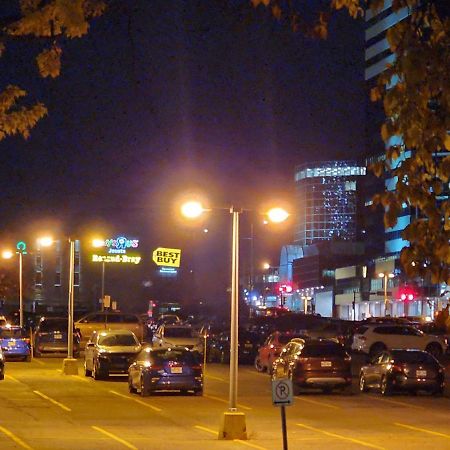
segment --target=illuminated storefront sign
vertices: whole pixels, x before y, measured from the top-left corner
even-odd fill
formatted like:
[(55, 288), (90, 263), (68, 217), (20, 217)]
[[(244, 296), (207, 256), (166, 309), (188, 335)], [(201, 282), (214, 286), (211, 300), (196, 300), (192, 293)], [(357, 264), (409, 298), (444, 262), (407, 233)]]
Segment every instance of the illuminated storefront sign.
[(141, 260), (140, 256), (118, 255), (101, 255), (93, 254), (92, 257), (92, 261), (94, 262), (111, 263), (120, 263), (139, 264)]
[(128, 249), (136, 249), (139, 244), (139, 240), (135, 239), (129, 239), (123, 236), (121, 236), (114, 239), (105, 239), (105, 245), (108, 249), (108, 253), (113, 254), (126, 254)]
[(180, 267), (181, 255), (181, 249), (163, 248), (159, 247), (153, 251), (153, 260), (157, 266), (175, 267)]

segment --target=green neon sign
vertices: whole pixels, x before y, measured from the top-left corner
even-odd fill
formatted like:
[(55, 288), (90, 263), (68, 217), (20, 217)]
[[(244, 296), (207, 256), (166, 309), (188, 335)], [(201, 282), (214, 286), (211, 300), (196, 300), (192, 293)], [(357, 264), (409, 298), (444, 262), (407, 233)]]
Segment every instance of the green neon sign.
[(16, 243), (16, 248), (18, 252), (18, 253), (27, 254), (26, 248), (28, 247), (24, 241), (20, 241)]

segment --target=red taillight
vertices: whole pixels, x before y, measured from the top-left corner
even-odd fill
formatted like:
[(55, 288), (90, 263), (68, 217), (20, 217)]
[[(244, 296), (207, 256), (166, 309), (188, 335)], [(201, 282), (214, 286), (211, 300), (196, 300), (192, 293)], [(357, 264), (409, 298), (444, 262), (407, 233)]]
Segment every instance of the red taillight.
[(392, 371), (394, 372), (398, 372), (402, 373), (404, 369), (401, 365), (397, 365), (397, 364), (392, 366)]

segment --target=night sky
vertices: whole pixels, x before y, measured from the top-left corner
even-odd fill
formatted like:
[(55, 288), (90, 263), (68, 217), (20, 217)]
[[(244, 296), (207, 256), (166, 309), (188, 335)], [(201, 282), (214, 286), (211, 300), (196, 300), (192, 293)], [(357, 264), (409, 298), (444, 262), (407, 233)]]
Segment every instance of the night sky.
[[(4, 230), (16, 230), (22, 224), (49, 217), (63, 221), (69, 229), (101, 221), (115, 230), (136, 235), (157, 245), (186, 245), (188, 262), (199, 274), (198, 278), (212, 297), (223, 295), (223, 287), (205, 275), (213, 270), (226, 280), (228, 276), (227, 259), (219, 256), (228, 252), (228, 217), (210, 218), (211, 231), (207, 237), (191, 228), (180, 227), (169, 212), (174, 198), (179, 192), (192, 187), (206, 192), (214, 206), (236, 204), (255, 209), (269, 196), (292, 199), (294, 169), (297, 164), (313, 160), (356, 157), (362, 152), (364, 127), (363, 36), (362, 21), (356, 22), (341, 13), (334, 17), (328, 41), (315, 41), (293, 33), (268, 17), (263, 10), (255, 11), (246, 1), (127, 1), (127, 15), (111, 13), (95, 21), (88, 38), (65, 42), (62, 75), (55, 80), (38, 80), (32, 58), (34, 49), (13, 45), (1, 60), (1, 86), (11, 83), (19, 84), (49, 107), (49, 114), (32, 132), (31, 139), (12, 138), (0, 142), (2, 201), (0, 211)], [(292, 230), (273, 232), (264, 244), (263, 231), (258, 228), (255, 240), (258, 261), (269, 258), (276, 265), (280, 246), (292, 238)], [(242, 234), (248, 234), (250, 221), (259, 219), (245, 218)]]

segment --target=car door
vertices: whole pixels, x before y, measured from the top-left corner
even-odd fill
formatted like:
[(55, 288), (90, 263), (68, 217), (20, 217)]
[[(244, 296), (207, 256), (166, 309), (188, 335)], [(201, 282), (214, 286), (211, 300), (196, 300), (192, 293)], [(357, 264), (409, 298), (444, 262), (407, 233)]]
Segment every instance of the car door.
[(373, 358), (370, 362), (366, 368), (365, 372), (365, 376), (366, 384), (371, 386), (378, 385), (379, 381), (378, 380), (380, 376), (381, 370), (381, 365), (385, 352), (382, 353)]
[(274, 335), (270, 335), (266, 340), (264, 344), (259, 350), (259, 356), (261, 365), (270, 368), (271, 364), (270, 358), (271, 354), (271, 351), (270, 346), (271, 346), (274, 339)]
[(146, 349), (142, 349), (139, 353), (135, 361), (130, 365), (129, 370), (129, 374), (132, 380), (133, 387), (139, 386), (141, 373), (141, 368), (144, 367), (146, 362), (150, 361), (150, 353)]
[(403, 336), (402, 334), (403, 341), (407, 344), (407, 348), (412, 349), (424, 350), (423, 339), (423, 334), (418, 330), (412, 327), (404, 326), (402, 329)]

